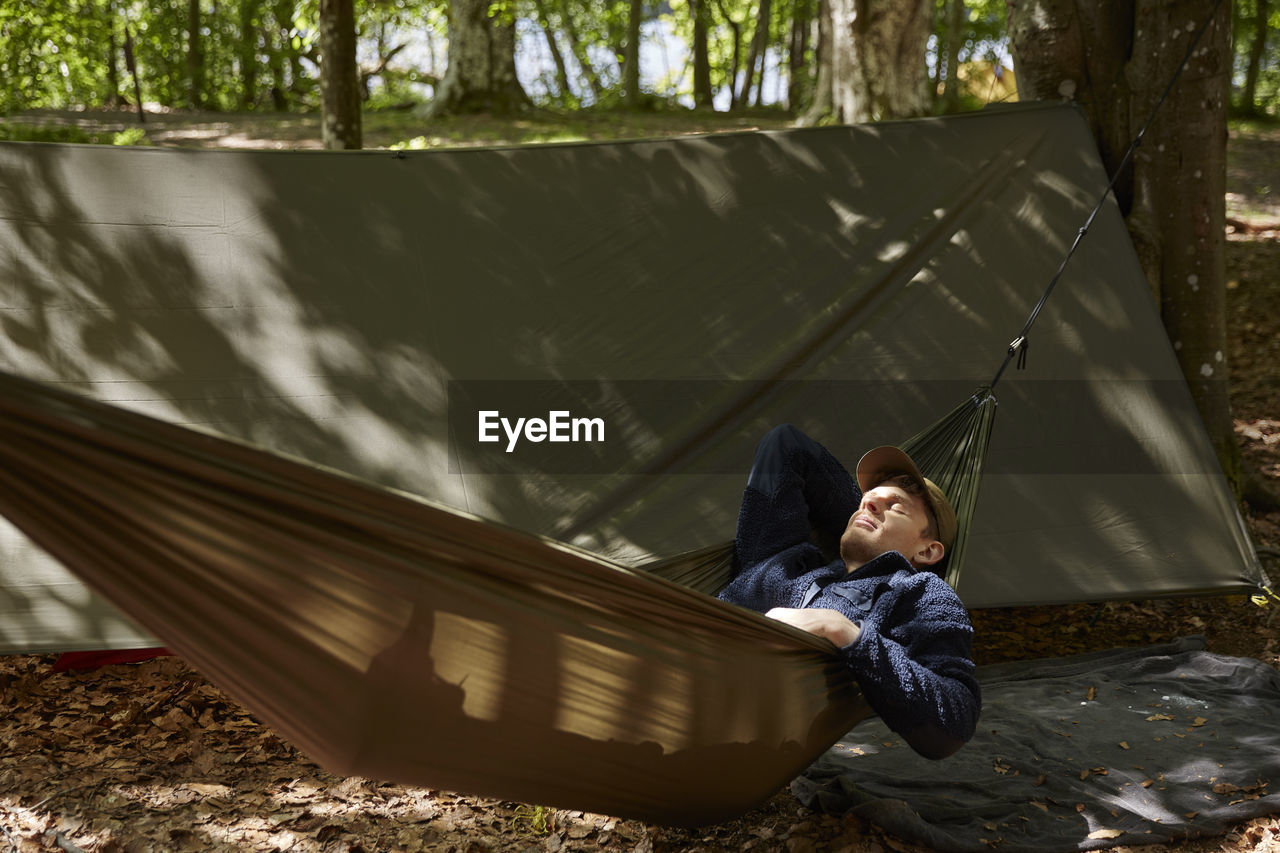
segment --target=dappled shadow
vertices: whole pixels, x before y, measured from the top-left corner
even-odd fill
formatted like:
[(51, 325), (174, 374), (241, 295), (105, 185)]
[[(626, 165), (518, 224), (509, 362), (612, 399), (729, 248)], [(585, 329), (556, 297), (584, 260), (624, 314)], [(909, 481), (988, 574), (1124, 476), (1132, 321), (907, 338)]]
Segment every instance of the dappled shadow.
[[(776, 422), (795, 422), (851, 462), (869, 444), (903, 441), (987, 381), (1104, 183), (1084, 125), (1069, 108), (1027, 107), (941, 120), (635, 143), (424, 153), (305, 154), (144, 151), (13, 145), (0, 150), (7, 200), (3, 215), (4, 365), (187, 423), (201, 425), (539, 533), (565, 536), (611, 557), (637, 561), (713, 544), (730, 536), (754, 440)], [(1158, 384), (1180, 382), (1115, 210), (1107, 208), (1032, 335), (1031, 371), (1007, 376), (961, 593), (975, 605), (1224, 587), (1242, 573), (1229, 500), (1206, 467), (1189, 399)], [(542, 446), (512, 456), (469, 433), (463, 404), (477, 382), (517, 384), (548, 382), (574, 412), (606, 420), (605, 445)], [(1035, 591), (1012, 568), (1030, 563), (1040, 580)]]
[(596, 810), (683, 825), (724, 819), (762, 801), (868, 711), (844, 664), (827, 641), (702, 595), (492, 523), (446, 511), (339, 475), (0, 374), (0, 511), (288, 740), (331, 771)]
[(1190, 638), (1155, 647), (1104, 651), (1064, 658), (1024, 661), (980, 668), (985, 714), (975, 738), (947, 763), (946, 779), (939, 779), (937, 768), (913, 755), (877, 721), (855, 729), (792, 785), (802, 802), (839, 812), (847, 808), (906, 839), (936, 849), (976, 849), (986, 844), (1014, 850), (1084, 849), (1169, 842), (1224, 832), (1235, 823), (1275, 811), (1280, 793), (1270, 789), (1278, 768), (1275, 745), (1280, 736), (1276, 700), (1280, 690), (1280, 678), (1272, 667), (1256, 660), (1208, 654), (1198, 639)]

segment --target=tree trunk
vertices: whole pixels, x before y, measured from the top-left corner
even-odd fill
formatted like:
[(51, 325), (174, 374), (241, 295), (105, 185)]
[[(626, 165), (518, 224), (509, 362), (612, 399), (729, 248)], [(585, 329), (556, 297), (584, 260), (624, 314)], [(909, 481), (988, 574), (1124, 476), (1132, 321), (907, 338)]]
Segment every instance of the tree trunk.
[(924, 0), (832, 0), (832, 78), (834, 111), (838, 121), (848, 123), (924, 115), (932, 103), (927, 94), (926, 46), (932, 27), (932, 1)]
[(623, 85), (625, 102), (629, 108), (638, 107), (640, 99), (640, 50), (641, 22), (643, 14), (643, 0), (630, 0), (625, 43), (623, 53)]
[(286, 111), (289, 106), (288, 93), (291, 89), (286, 71), (290, 56), (293, 52), (290, 35), (293, 6), (293, 0), (276, 0), (271, 8), (273, 21), (274, 47), (269, 47), (268, 63), (272, 77), (271, 95), (273, 107), (276, 111)]
[(943, 109), (947, 112), (956, 112), (959, 107), (959, 89), (960, 83), (958, 72), (960, 50), (963, 40), (961, 31), (965, 20), (965, 0), (948, 0), (947, 39), (947, 48), (943, 94), (942, 95)]
[[(754, 107), (761, 107), (763, 103), (763, 89), (768, 59), (768, 51), (773, 38), (772, 16), (773, 10), (770, 0), (761, 0), (762, 12), (759, 19), (760, 24), (763, 28), (764, 37), (761, 43), (759, 55), (759, 63), (758, 74), (753, 101)], [(769, 13), (765, 15), (762, 8), (766, 5), (770, 6)]]
[(808, 109), (797, 121), (798, 126), (814, 126), (834, 112), (833, 91), (833, 84), (831, 0), (819, 0), (818, 41), (816, 51), (817, 70), (814, 89), (813, 99)]
[(807, 54), (812, 20), (812, 11), (811, 0), (796, 0), (794, 10), (788, 45), (788, 74), (787, 107), (793, 111), (798, 111), (810, 91), (810, 76), (808, 70)]
[[(1116, 192), (1168, 334), (1224, 472), (1235, 485), (1240, 481), (1241, 460), (1233, 432), (1227, 389), (1224, 235), (1225, 209), (1226, 115), (1230, 70), (1229, 7), (1222, 3), (1182, 74), (1175, 83)], [(1197, 31), (1214, 9), (1215, 0), (1052, 0), (1008, 0), (1011, 38), (1022, 98), (1077, 97), (1090, 119), (1104, 162), (1111, 173), (1176, 71)]]
[(194, 109), (201, 109), (203, 105), (204, 71), (204, 60), (201, 35), (201, 17), (200, 0), (188, 0), (188, 27), (187, 66), (189, 90), (188, 95), (189, 105)]
[[(756, 67), (760, 51), (760, 21), (758, 15), (755, 25), (748, 40), (747, 58), (742, 70), (742, 77), (739, 83), (734, 99), (735, 103), (744, 106), (749, 105), (749, 98), (755, 78)], [(769, 5), (769, 0), (761, 0), (758, 9)]]
[(446, 73), (428, 109), (428, 117), (467, 113), (509, 114), (525, 110), (531, 105), (517, 78), (515, 63), (515, 24), (502, 9), (492, 8), (489, 0), (450, 0), (448, 63)]
[(239, 54), (241, 89), (239, 101), (241, 110), (249, 110), (254, 107), (257, 97), (258, 73), (258, 21), (260, 0), (240, 0), (239, 35)]
[(1248, 115), (1258, 115), (1259, 111), (1256, 101), (1256, 90), (1263, 59), (1268, 31), (1267, 22), (1269, 13), (1268, 0), (1255, 0), (1254, 31), (1245, 78), (1241, 94), (1241, 110)]
[(581, 74), (592, 94), (595, 102), (599, 102), (604, 93), (604, 87), (594, 66), (578, 35), (576, 25), (573, 20), (571, 5), (567, 0), (562, 0), (560, 7), (560, 15), (565, 34), (570, 46), (570, 50), (580, 70)]
[[(1072, 98), (1079, 103), (1088, 118), (1109, 176), (1114, 173), (1136, 129), (1130, 130), (1130, 104), (1129, 73), (1126, 68), (1134, 46), (1135, 0), (1007, 0), (1009, 36), (1017, 70), (1021, 99), (1049, 99)], [(1132, 173), (1130, 169), (1117, 184), (1117, 199), (1127, 215), (1132, 199)], [(1144, 41), (1145, 49), (1152, 49), (1157, 42)]]
[(535, 8), (537, 12), (539, 23), (554, 64), (557, 86), (563, 99), (571, 97), (573, 93), (569, 81), (567, 66), (555, 37), (555, 31), (551, 24), (544, 0), (535, 0)]
[[(744, 106), (748, 104), (752, 89), (763, 76), (760, 68), (767, 48), (770, 34), (771, 0), (759, 0), (757, 19), (750, 45), (740, 90), (736, 101)], [(757, 97), (760, 92), (757, 87)]]
[(742, 25), (731, 17), (725, 7), (723, 0), (717, 0), (718, 7), (721, 15), (729, 26), (732, 33), (732, 53), (731, 66), (729, 71), (727, 87), (730, 95), (730, 102), (729, 106), (731, 110), (737, 107), (739, 103), (737, 92), (737, 77), (740, 66), (741, 52)]
[(693, 25), (692, 48), (693, 80), (693, 95), (695, 108), (713, 109), (714, 97), (711, 82), (711, 72), (709, 55), (709, 21), (710, 15), (709, 0), (689, 0), (688, 4)]
[(354, 8), (354, 0), (320, 0), (321, 95), (322, 103), (322, 142), (325, 149), (360, 149), (362, 145), (362, 123), (360, 90), (356, 57), (356, 34)]
[(124, 29), (124, 56), (127, 69), (132, 79), (138, 120), (140, 124), (145, 124), (145, 114), (140, 79), (137, 66), (132, 31), (126, 18)]
[(294, 18), (299, 0), (275, 0), (274, 15), (277, 25), (277, 34), (280, 41), (280, 62), (278, 91), (272, 93), (276, 109), (282, 111), (288, 108), (296, 97), (301, 95), (306, 75), (302, 65), (302, 52), (293, 44)]
[(116, 11), (114, 2), (107, 5), (107, 28), (108, 38), (106, 64), (109, 94), (105, 105), (115, 107), (121, 105), (124, 101), (120, 92), (120, 79), (117, 55), (120, 47), (117, 41), (116, 26)]

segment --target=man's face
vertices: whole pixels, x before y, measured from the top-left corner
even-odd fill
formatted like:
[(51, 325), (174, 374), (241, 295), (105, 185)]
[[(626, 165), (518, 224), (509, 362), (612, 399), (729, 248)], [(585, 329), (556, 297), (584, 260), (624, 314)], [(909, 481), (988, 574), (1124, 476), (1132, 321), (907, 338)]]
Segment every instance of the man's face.
[(865, 492), (859, 509), (850, 519), (840, 543), (841, 557), (852, 567), (863, 564), (888, 551), (897, 551), (918, 567), (934, 563), (942, 557), (942, 546), (927, 534), (931, 519), (923, 497), (913, 496), (898, 486), (886, 483)]

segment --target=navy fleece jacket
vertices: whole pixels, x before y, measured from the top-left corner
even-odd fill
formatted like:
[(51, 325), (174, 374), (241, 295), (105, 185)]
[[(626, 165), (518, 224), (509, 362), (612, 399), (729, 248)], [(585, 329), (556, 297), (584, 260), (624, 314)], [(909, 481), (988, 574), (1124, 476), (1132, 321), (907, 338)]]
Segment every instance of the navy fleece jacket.
[(722, 599), (763, 613), (774, 607), (835, 609), (860, 626), (859, 638), (839, 651), (874, 711), (918, 753), (929, 758), (946, 758), (972, 737), (982, 703), (971, 657), (972, 628), (965, 608), (951, 587), (931, 571), (918, 571), (898, 552), (886, 552), (850, 573), (841, 559), (829, 561), (811, 540), (811, 527), (821, 535), (838, 538), (862, 499), (852, 475), (822, 446), (788, 424), (773, 430), (761, 441), (741, 505), (735, 547), (735, 577), (719, 595)]

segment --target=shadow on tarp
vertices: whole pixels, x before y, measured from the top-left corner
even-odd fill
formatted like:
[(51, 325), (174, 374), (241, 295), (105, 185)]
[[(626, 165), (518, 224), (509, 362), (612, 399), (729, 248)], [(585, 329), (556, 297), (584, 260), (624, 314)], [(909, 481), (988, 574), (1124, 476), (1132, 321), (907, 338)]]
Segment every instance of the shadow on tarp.
[[(622, 143), (438, 152), (356, 153), (204, 152), (19, 144), (0, 145), (0, 366), (181, 423), (205, 427), (544, 535), (573, 531), (575, 544), (631, 565), (729, 539), (754, 442), (774, 424), (792, 422), (850, 460), (870, 445), (903, 441), (960, 401), (934, 399), (937, 381), (970, 387), (987, 381), (1105, 182), (1086, 125), (1072, 107), (1026, 105), (981, 114), (861, 126)], [(1180, 377), (1117, 212), (1107, 205), (1039, 322), (1028, 374), (1006, 377), (990, 454), (995, 472), (1003, 459), (1054, 458), (1050, 473), (986, 478), (960, 593), (971, 606), (1223, 590), (1247, 582), (1248, 549), (1220, 475), (1188, 473), (1188, 461), (1212, 456), (1187, 394), (1172, 407), (1118, 392), (1124, 381)], [(449, 382), (555, 381), (613, 411), (626, 465), (521, 467), (493, 475), (490, 459), (449, 438)], [(114, 616), (9, 529), (4, 530), (1, 648), (50, 649), (115, 644)], [(657, 383), (712, 380), (720, 389), (690, 405), (651, 406), (627, 396), (628, 382)], [(1126, 436), (1125, 457), (1150, 460), (1158, 475), (1082, 477), (1072, 472), (1096, 469), (1098, 434)], [(816, 393), (823, 383), (855, 379), (897, 389), (871, 400)], [(1054, 381), (1096, 380), (1062, 418)], [(1030, 553), (1042, 562), (1034, 584), (1012, 570)]]

